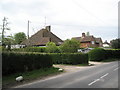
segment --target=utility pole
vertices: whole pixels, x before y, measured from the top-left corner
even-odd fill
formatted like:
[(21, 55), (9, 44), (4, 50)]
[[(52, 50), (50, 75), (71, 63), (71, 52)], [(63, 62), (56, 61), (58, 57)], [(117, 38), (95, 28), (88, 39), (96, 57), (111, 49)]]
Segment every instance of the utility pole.
[(30, 21), (28, 19), (28, 30), (27, 35), (29, 40), (29, 25)]
[(46, 26), (46, 15), (45, 17), (45, 28)]

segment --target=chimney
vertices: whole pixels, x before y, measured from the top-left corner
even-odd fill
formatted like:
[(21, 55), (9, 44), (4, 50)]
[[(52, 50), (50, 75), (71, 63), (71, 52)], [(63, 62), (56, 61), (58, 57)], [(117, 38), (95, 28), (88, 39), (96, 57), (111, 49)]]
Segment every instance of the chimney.
[(85, 33), (82, 33), (82, 37), (85, 37)]
[(45, 29), (49, 31), (51, 31), (51, 26), (46, 26)]

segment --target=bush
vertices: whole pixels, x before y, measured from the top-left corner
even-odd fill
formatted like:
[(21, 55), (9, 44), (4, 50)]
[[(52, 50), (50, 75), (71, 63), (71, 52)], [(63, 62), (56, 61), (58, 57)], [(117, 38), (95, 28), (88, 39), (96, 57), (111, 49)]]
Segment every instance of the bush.
[(45, 52), (46, 51), (46, 47), (28, 47), (24, 48), (12, 49), (12, 51), (23, 52)]
[(88, 55), (89, 55), (89, 60), (94, 61), (100, 61), (106, 59), (106, 53), (104, 49), (100, 48), (96, 48), (92, 50), (91, 50)]
[(112, 48), (116, 49), (120, 49), (120, 38), (118, 39), (112, 40), (111, 43)]
[(89, 52), (89, 60), (93, 61), (91, 60), (96, 61), (101, 61), (107, 59), (120, 59), (120, 49), (117, 49), (105, 50), (101, 48), (97, 48), (92, 50)]
[(50, 54), (52, 57), (53, 63), (56, 64), (70, 64), (74, 65), (79, 64), (88, 64), (88, 54), (84, 54), (80, 53), (82, 54), (78, 53), (54, 53)]
[(8, 52), (3, 52), (2, 55), (2, 60), (3, 58), (2, 63), (2, 71), (3, 75), (6, 75), (14, 73), (21, 72), (29, 71), (42, 68), (51, 67), (52, 67), (52, 57), (51, 59), (50, 55), (46, 54), (32, 53), (15, 53), (11, 52), (7, 53)]
[(120, 49), (113, 49), (109, 50), (105, 50), (106, 54), (106, 58), (109, 59), (111, 58), (120, 59)]
[(46, 52), (51, 53), (55, 53), (57, 51), (57, 47), (55, 43), (53, 42), (48, 42), (46, 45)]
[(78, 49), (80, 46), (80, 42), (74, 39), (69, 40), (69, 39), (65, 40), (64, 42), (60, 47), (61, 52), (64, 53), (76, 53)]

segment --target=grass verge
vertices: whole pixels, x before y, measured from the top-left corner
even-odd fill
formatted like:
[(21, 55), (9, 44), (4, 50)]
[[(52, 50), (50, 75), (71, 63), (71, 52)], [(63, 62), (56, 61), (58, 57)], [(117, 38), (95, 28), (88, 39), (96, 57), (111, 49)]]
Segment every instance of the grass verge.
[[(47, 76), (53, 75), (61, 73), (61, 72), (57, 70), (60, 68), (50, 67), (52, 68), (48, 68), (36, 70), (22, 73), (17, 73), (7, 76), (3, 76), (2, 79), (2, 86), (3, 88), (7, 88), (21, 84), (22, 84), (32, 81), (43, 78)], [(16, 77), (20, 76), (21, 75), (22, 75), (24, 79), (22, 82), (17, 82), (15, 81)]]
[(100, 61), (103, 62), (107, 62), (118, 61), (118, 59), (110, 58), (112, 59), (107, 59)]

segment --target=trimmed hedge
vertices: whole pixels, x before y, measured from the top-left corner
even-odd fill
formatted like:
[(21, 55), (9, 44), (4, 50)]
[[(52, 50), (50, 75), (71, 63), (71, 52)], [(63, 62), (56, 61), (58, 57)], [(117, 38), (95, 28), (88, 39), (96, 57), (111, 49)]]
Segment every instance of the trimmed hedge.
[(45, 52), (46, 51), (46, 47), (28, 47), (24, 48), (12, 49), (12, 51), (23, 52)]
[(106, 58), (109, 58), (107, 59), (112, 58), (120, 59), (120, 49), (113, 49), (109, 50), (105, 50), (106, 52)]
[(8, 52), (3, 52), (2, 55), (2, 60), (3, 58), (2, 63), (2, 71), (3, 75), (6, 75), (14, 73), (29, 71), (42, 68), (52, 67), (52, 65), (53, 65), (51, 56), (47, 54), (31, 53), (15, 53), (11, 52), (7, 53)]
[(100, 61), (104, 59), (105, 59), (106, 55), (105, 57), (105, 50), (101, 48), (96, 48), (92, 50), (89, 52), (89, 60), (94, 61)]
[(53, 56), (52, 57), (53, 63), (56, 64), (70, 64), (74, 65), (79, 64), (88, 64), (88, 54), (76, 53), (53, 53), (49, 55)]
[(52, 67), (53, 63), (56, 64), (70, 64), (74, 65), (79, 64), (88, 64), (88, 54), (76, 53), (55, 53), (43, 54), (35, 52), (34, 53), (28, 52), (21, 53), (19, 52), (3, 52), (2, 55), (2, 60), (3, 58), (2, 65), (3, 75), (9, 75), (9, 74), (29, 71), (42, 68)]
[(88, 53), (89, 57), (89, 60), (94, 61), (101, 61), (107, 59), (115, 58), (116, 59), (120, 59), (120, 50), (116, 50), (112, 49), (110, 50), (105, 50), (101, 48), (96, 48), (92, 50)]

